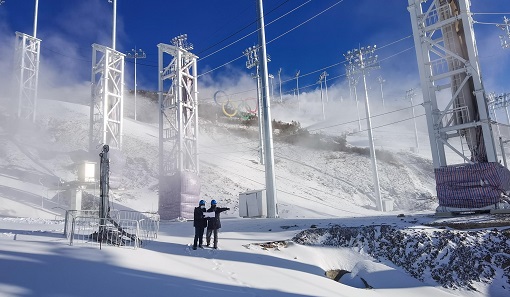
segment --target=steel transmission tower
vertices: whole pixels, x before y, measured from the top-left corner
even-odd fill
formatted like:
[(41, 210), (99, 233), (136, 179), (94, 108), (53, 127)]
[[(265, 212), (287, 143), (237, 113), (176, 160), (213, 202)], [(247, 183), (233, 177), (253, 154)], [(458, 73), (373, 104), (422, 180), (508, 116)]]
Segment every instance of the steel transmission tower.
[(117, 0), (109, 0), (113, 5), (113, 17), (112, 48), (97, 44), (92, 44), (92, 60), (90, 118), (89, 131), (89, 152), (95, 152), (98, 147), (102, 145), (107, 144), (112, 151), (121, 150), (123, 138), (124, 80), (124, 59), (125, 55), (115, 50), (116, 38), (116, 14)]
[[(188, 219), (193, 218), (193, 211), (199, 198), (200, 193), (198, 147), (198, 102), (197, 71), (197, 56), (191, 53), (193, 45), (187, 42), (187, 34), (175, 37), (171, 41), (172, 45), (164, 44), (158, 44), (159, 85), (158, 83), (160, 113), (159, 120), (159, 212), (162, 219), (173, 219), (181, 217)], [(166, 55), (171, 55), (171, 62), (165, 66), (164, 59)]]
[[(469, 163), (490, 162), (497, 162), (496, 153), (485, 95), (480, 74), (478, 55), (473, 32), (468, 0), (458, 0), (459, 8), (454, 3), (443, 0), (409, 0), (409, 7), (412, 23), (416, 51), (421, 82), (434, 167), (439, 168), (449, 166), (445, 150), (450, 149)], [(452, 140), (459, 137), (464, 137), (468, 146), (471, 156), (466, 156), (462, 150), (456, 147), (456, 143)], [(446, 104), (439, 104), (437, 99), (439, 90), (451, 88), (451, 95)]]
[(126, 53), (126, 58), (130, 58), (134, 59), (134, 119), (136, 122), (137, 118), (137, 75), (136, 77), (137, 71), (137, 59), (141, 59), (146, 58), (146, 53), (141, 49), (135, 50), (137, 49), (132, 49), (131, 52)]
[(121, 149), (122, 145), (123, 129), (123, 101), (124, 63), (124, 54), (102, 45), (93, 44), (92, 61), (92, 92), (90, 108), (89, 151), (95, 151), (98, 146), (103, 144), (107, 144), (112, 148)]
[[(478, 54), (469, 0), (408, 0), (419, 72), (420, 77), (434, 168), (439, 206), (436, 210), (436, 215), (450, 215), (464, 211), (485, 211), (506, 213), (510, 211), (510, 204), (505, 202), (502, 198), (506, 191), (510, 191), (510, 185), (506, 182), (510, 177), (510, 171), (502, 166), (498, 161), (486, 96), (481, 77)], [(445, 98), (444, 93), (438, 94), (442, 90), (449, 90), (450, 94)], [(498, 178), (492, 180), (492, 172), (497, 172)], [(463, 142), (467, 145), (468, 150), (464, 150)]]
[(499, 36), (500, 38), (502, 48), (506, 49), (510, 48), (510, 19), (508, 19), (505, 15), (504, 20), (504, 24), (501, 24), (495, 25), (500, 28), (504, 31), (504, 34)]
[(17, 68), (15, 73), (16, 81), (18, 85), (18, 109), (17, 114), (19, 119), (29, 119), (35, 123), (37, 102), (38, 83), (38, 79), (40, 56), (40, 42), (41, 40), (26, 34), (18, 32), (16, 32), (16, 64)]
[(366, 83), (366, 75), (370, 70), (379, 68), (377, 60), (377, 55), (373, 54), (376, 48), (375, 46), (368, 46), (367, 48), (355, 49), (349, 51), (344, 55), (348, 63), (350, 71), (354, 74), (358, 73), (362, 75), (365, 92), (365, 106), (370, 153), (371, 158), (376, 205), (377, 210), (384, 211), (381, 198), (378, 172), (377, 167), (375, 148), (373, 141), (370, 110), (369, 105), (367, 84)]
[(40, 44), (41, 40), (37, 38), (38, 0), (35, 0), (35, 7), (33, 31), (33, 36), (24, 33), (16, 32), (15, 65), (15, 76), (17, 85), (18, 105), (17, 116), (21, 119), (28, 119), (35, 123), (37, 102), (39, 65), (40, 61)]

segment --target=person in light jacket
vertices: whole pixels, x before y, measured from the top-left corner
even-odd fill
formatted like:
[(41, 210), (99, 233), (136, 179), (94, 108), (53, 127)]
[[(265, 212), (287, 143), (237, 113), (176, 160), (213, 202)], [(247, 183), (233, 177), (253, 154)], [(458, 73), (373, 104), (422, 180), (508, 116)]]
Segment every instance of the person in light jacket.
[(215, 213), (214, 217), (208, 218), (208, 221), (206, 237), (206, 246), (210, 246), (211, 235), (215, 236), (214, 237), (213, 242), (213, 248), (217, 250), (218, 238), (218, 229), (221, 229), (220, 213), (227, 210), (230, 210), (230, 208), (221, 207), (217, 207), (217, 203), (215, 199), (211, 201), (211, 207), (206, 211), (209, 212), (213, 212)]

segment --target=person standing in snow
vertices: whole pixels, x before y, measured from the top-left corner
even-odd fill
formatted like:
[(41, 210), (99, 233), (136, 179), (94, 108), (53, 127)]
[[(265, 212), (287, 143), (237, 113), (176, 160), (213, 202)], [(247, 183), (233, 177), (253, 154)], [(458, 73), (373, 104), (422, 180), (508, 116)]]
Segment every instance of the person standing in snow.
[(213, 212), (215, 213), (214, 217), (208, 218), (208, 221), (206, 237), (206, 245), (208, 246), (210, 245), (211, 235), (215, 236), (214, 237), (213, 242), (213, 248), (217, 250), (218, 236), (218, 229), (221, 229), (220, 213), (227, 210), (231, 210), (229, 209), (231, 208), (217, 207), (217, 203), (215, 199), (211, 201), (211, 207), (206, 211), (209, 212)]
[(205, 227), (207, 227), (207, 220), (204, 215), (204, 213), (206, 210), (205, 202), (204, 200), (200, 200), (199, 202), (199, 206), (194, 208), (194, 219), (193, 224), (195, 228), (195, 235), (194, 239), (193, 250), (197, 250), (197, 241), (199, 247), (202, 248), (203, 239), (204, 231)]

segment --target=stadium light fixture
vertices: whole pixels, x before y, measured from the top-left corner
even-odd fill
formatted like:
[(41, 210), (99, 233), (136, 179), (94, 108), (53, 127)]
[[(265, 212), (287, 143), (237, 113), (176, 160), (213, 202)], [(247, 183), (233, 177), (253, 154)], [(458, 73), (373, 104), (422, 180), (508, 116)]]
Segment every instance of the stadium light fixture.
[(344, 55), (348, 62), (348, 71), (350, 71), (352, 75), (360, 73), (363, 78), (363, 82), (365, 91), (365, 106), (370, 152), (372, 167), (377, 211), (384, 211), (381, 198), (380, 191), (379, 178), (378, 174), (375, 150), (372, 133), (371, 119), (368, 96), (368, 91), (366, 81), (366, 76), (371, 69), (378, 69), (379, 65), (377, 59), (377, 55), (373, 55), (377, 46), (368, 46), (367, 48), (363, 47), (349, 51)]

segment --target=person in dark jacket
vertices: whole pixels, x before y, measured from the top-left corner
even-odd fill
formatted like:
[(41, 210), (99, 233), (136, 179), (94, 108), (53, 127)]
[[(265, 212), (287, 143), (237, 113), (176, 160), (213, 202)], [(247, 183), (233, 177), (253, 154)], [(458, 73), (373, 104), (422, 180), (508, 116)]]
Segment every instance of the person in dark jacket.
[(195, 228), (195, 235), (194, 239), (193, 250), (197, 250), (197, 241), (199, 247), (202, 248), (203, 239), (204, 231), (205, 227), (207, 227), (207, 220), (204, 215), (204, 213), (206, 210), (205, 201), (200, 199), (199, 206), (194, 208), (194, 219), (193, 224)]
[(217, 203), (215, 199), (211, 201), (211, 207), (206, 211), (209, 212), (213, 212), (215, 213), (214, 217), (208, 218), (208, 221), (206, 237), (206, 245), (208, 246), (210, 245), (211, 235), (214, 235), (213, 248), (217, 250), (218, 236), (218, 229), (221, 229), (220, 213), (227, 210), (231, 210), (229, 209), (231, 208), (217, 207)]

